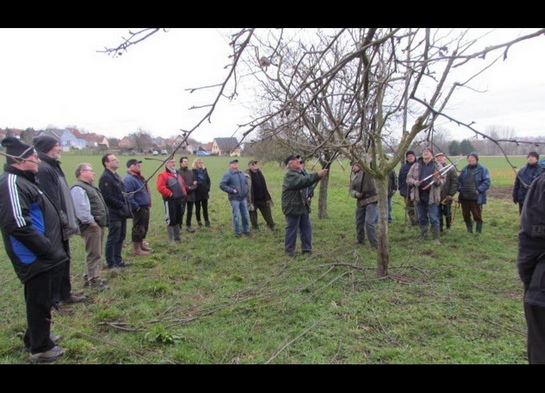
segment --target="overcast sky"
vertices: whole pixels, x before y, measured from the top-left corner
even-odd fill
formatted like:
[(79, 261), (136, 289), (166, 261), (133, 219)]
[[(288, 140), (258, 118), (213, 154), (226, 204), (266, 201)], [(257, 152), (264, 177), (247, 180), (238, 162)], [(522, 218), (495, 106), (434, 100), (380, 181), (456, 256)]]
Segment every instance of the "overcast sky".
[[(83, 130), (120, 138), (141, 128), (156, 136), (168, 137), (178, 135), (181, 129), (192, 129), (206, 112), (188, 109), (193, 106), (210, 103), (210, 96), (202, 92), (189, 93), (187, 89), (223, 82), (231, 51), (223, 34), (228, 30), (210, 28), (172, 29), (167, 34), (159, 33), (116, 58), (97, 51), (118, 45), (123, 37), (127, 37), (128, 28), (69, 29), (0, 28), (0, 128), (41, 129), (52, 126), (59, 128), (75, 126)], [(477, 82), (478, 87), (488, 91), (484, 94), (467, 94), (453, 101), (454, 114), (463, 120), (474, 121), (482, 131), (491, 125), (513, 128), (518, 136), (545, 136), (545, 38), (541, 37), (511, 48), (507, 61), (496, 66)], [(211, 124), (207, 122), (191, 135), (198, 140), (206, 143), (216, 137), (233, 136), (236, 126), (249, 120), (245, 103), (252, 98), (241, 95), (234, 103), (222, 103), (213, 116)], [(457, 132), (454, 138), (459, 139), (459, 128), (440, 121), (437, 126)], [(511, 29), (514, 33), (532, 31), (536, 29)]]

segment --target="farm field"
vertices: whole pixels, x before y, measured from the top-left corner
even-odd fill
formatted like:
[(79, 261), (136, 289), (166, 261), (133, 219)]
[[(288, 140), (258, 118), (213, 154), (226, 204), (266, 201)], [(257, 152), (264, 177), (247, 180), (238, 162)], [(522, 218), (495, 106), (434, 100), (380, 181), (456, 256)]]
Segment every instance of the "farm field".
[[(348, 196), (349, 170), (348, 161), (333, 163), (329, 181), (327, 219), (318, 219), (316, 195), (311, 216), (313, 227), (313, 254), (286, 258), (283, 249), (284, 220), (280, 198), (284, 166), (277, 163), (260, 163), (274, 201), (273, 216), (279, 230), (273, 233), (264, 227), (250, 238), (235, 238), (232, 226), (230, 208), (226, 194), (219, 189), (219, 181), (228, 168), (228, 157), (202, 157), (212, 181), (209, 205), (211, 228), (202, 228), (193, 234), (183, 231), (181, 244), (167, 246), (162, 201), (155, 187), (156, 175), (165, 167), (152, 157), (119, 155), (121, 176), (125, 175), (125, 162), (132, 158), (143, 159), (142, 173), (148, 179), (153, 202), (148, 240), (154, 251), (150, 256), (133, 256), (129, 233), (123, 256), (134, 264), (122, 270), (102, 271), (109, 282), (109, 289), (102, 291), (84, 289), (82, 283), (84, 252), (82, 239), (76, 236), (71, 239), (73, 292), (86, 294), (86, 303), (66, 306), (73, 311), (68, 314), (53, 313), (53, 334), (63, 334), (62, 346), (67, 354), (56, 364), (526, 364), (526, 332), (522, 304), (522, 288), (516, 268), (518, 209), (509, 196), (516, 174), (504, 157), (480, 157), (480, 162), (490, 169), (492, 180), (489, 202), (484, 208), (483, 235), (467, 234), (459, 210), (451, 232), (442, 234), (440, 247), (430, 241), (417, 242), (418, 231), (405, 225), (404, 204), (398, 193), (394, 196), (394, 222), (389, 226), (390, 246), (389, 278), (376, 278), (376, 252), (355, 243), (354, 200)], [(22, 288), (0, 243), (0, 267), (1, 287), (0, 364), (25, 364), (27, 359), (20, 336), (25, 326), (25, 312)], [(74, 183), (74, 169), (79, 162), (91, 162), (99, 178), (102, 169), (99, 155), (64, 155), (60, 158), (70, 186)], [(526, 157), (508, 157), (517, 169), (526, 164)], [(241, 157), (240, 169), (245, 170), (250, 157)], [(461, 169), (467, 162), (463, 158), (456, 168)]]

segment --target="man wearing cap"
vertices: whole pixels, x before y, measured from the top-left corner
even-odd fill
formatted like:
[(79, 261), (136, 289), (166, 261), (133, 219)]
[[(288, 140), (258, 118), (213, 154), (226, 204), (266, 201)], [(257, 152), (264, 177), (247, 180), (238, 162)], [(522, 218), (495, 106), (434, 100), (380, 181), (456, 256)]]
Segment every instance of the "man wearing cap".
[(539, 153), (532, 151), (527, 154), (527, 164), (518, 171), (515, 181), (512, 194), (514, 203), (519, 205), (519, 214), (521, 213), (525, 198), (528, 190), (533, 181), (543, 172), (543, 168), (539, 164)]
[(238, 159), (231, 159), (229, 162), (229, 170), (223, 175), (219, 186), (221, 190), (227, 193), (232, 210), (232, 218), (235, 232), (235, 236), (239, 237), (243, 234), (247, 235), (251, 235), (249, 223), (247, 196), (249, 192), (249, 187), (247, 183), (245, 174), (239, 170)]
[(468, 154), (467, 158), (468, 164), (462, 169), (458, 178), (458, 183), (459, 201), (461, 205), (463, 217), (467, 228), (467, 233), (473, 233), (473, 222), (476, 222), (476, 233), (482, 233), (483, 222), (482, 217), (482, 207), (487, 201), (487, 191), (491, 185), (491, 179), (489, 170), (478, 162), (479, 158), (478, 153), (474, 151)]
[(127, 170), (127, 174), (123, 180), (128, 196), (128, 200), (131, 206), (133, 222), (131, 236), (135, 255), (149, 255), (151, 250), (144, 242), (149, 228), (150, 213), (151, 205), (151, 198), (146, 180), (141, 173), (141, 161), (135, 159), (131, 159), (126, 162)]
[[(64, 237), (66, 244), (66, 248), (70, 251), (69, 238), (75, 234), (79, 234), (79, 225), (78, 225), (74, 206), (69, 187), (59, 161), (62, 149), (56, 138), (45, 134), (33, 138), (33, 144), (40, 159), (39, 169), (36, 175), (37, 183), (40, 187), (51, 200), (61, 214), (61, 219), (63, 223)], [(70, 258), (65, 264), (60, 276), (55, 279), (53, 299), (54, 309), (63, 312), (60, 308), (60, 303), (68, 304), (81, 302), (85, 300), (85, 296), (77, 296), (72, 293), (72, 289), (70, 267)]]
[[(453, 166), (445, 172), (443, 174), (445, 181), (441, 189), (441, 202), (439, 206), (440, 232), (443, 232), (443, 230), (450, 231), (452, 222), (452, 205), (458, 186), (458, 175), (454, 166)], [(435, 155), (436, 161), (444, 167), (446, 166), (446, 157), (444, 153), (440, 152)]]
[(273, 202), (267, 186), (265, 178), (261, 170), (258, 166), (258, 160), (251, 160), (248, 164), (248, 168), (245, 172), (249, 187), (248, 199), (249, 215), (253, 230), (259, 230), (257, 211), (259, 210), (269, 229), (274, 231), (275, 227), (272, 215), (271, 206), (273, 206)]
[(422, 151), (422, 157), (418, 158), (414, 165), (412, 165), (407, 175), (407, 184), (411, 187), (410, 192), (410, 197), (416, 205), (420, 229), (419, 241), (426, 239), (430, 223), (434, 244), (441, 244), (439, 239), (440, 233), (439, 208), (441, 200), (441, 189), (445, 181), (439, 172), (442, 168), (442, 165), (435, 161), (432, 150), (428, 147), (424, 147)]
[(408, 216), (410, 221), (411, 226), (418, 226), (418, 219), (416, 214), (416, 210), (414, 202), (410, 199), (409, 194), (409, 187), (407, 184), (407, 175), (411, 167), (416, 161), (416, 156), (414, 150), (408, 150), (405, 155), (406, 159), (405, 163), (400, 167), (398, 178), (399, 188), (399, 194), (403, 197), (405, 205), (406, 217)]
[(17, 276), (24, 286), (27, 326), (23, 339), (25, 346), (30, 352), (29, 360), (34, 363), (53, 362), (64, 355), (64, 349), (56, 345), (61, 336), (51, 336), (52, 287), (53, 279), (69, 259), (67, 244), (63, 231), (59, 211), (36, 183), (36, 175), (40, 161), (37, 153), (33, 147), (23, 143), (14, 137), (6, 137), (1, 143), (6, 149), (5, 153), (7, 160), (4, 170), (0, 175), (0, 227), (6, 253), (10, 260)]
[(128, 201), (125, 186), (121, 177), (117, 172), (119, 168), (119, 161), (115, 155), (110, 153), (105, 153), (101, 160), (104, 170), (99, 179), (99, 188), (108, 208), (109, 220), (108, 232), (105, 249), (106, 269), (129, 266), (130, 262), (124, 261), (122, 257), (123, 244), (126, 237), (127, 223), (127, 219), (132, 217), (130, 205)]
[(302, 254), (312, 253), (312, 229), (309, 212), (309, 207), (307, 201), (307, 189), (319, 181), (328, 173), (328, 169), (323, 169), (318, 172), (311, 173), (307, 173), (302, 170), (304, 162), (300, 156), (293, 155), (289, 155), (284, 162), (287, 167), (284, 177), (282, 187), (282, 211), (285, 216), (286, 222), (284, 247), (286, 255), (291, 257), (295, 256), (295, 250), (298, 231), (300, 233), (301, 245)]

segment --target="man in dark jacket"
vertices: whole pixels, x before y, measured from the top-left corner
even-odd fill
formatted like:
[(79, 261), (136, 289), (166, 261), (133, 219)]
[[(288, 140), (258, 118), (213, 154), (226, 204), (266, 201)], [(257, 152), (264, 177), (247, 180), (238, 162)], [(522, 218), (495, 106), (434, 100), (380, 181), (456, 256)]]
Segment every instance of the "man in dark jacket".
[(287, 167), (284, 177), (282, 187), (282, 211), (286, 218), (285, 241), (285, 253), (292, 258), (295, 254), (295, 249), (298, 231), (300, 232), (301, 244), (303, 254), (312, 252), (312, 228), (309, 213), (309, 208), (307, 200), (308, 194), (308, 188), (315, 184), (328, 173), (328, 169), (323, 169), (316, 173), (305, 173), (302, 168), (304, 163), (299, 156), (291, 155), (286, 158), (284, 162)]
[(105, 169), (99, 179), (99, 189), (108, 207), (109, 219), (109, 223), (107, 239), (105, 249), (106, 268), (123, 267), (127, 266), (131, 263), (122, 259), (122, 253), (123, 243), (126, 237), (127, 225), (127, 219), (132, 217), (123, 180), (117, 172), (119, 165), (119, 161), (114, 154), (108, 153), (102, 157), (102, 164)]
[[(70, 237), (79, 233), (79, 226), (76, 219), (73, 201), (71, 196), (69, 187), (59, 161), (62, 148), (54, 137), (47, 135), (41, 135), (33, 139), (33, 144), (41, 161), (39, 165), (39, 169), (36, 175), (38, 185), (46, 194), (51, 200), (60, 213), (63, 218), (63, 224), (67, 240), (66, 248), (70, 251), (69, 242)], [(76, 303), (84, 301), (86, 297), (72, 294), (72, 290), (70, 268), (71, 263), (69, 258), (61, 272), (61, 276), (55, 279), (53, 294), (53, 300), (54, 308), (60, 311), (60, 303)]]
[(533, 183), (529, 189), (521, 212), (517, 263), (518, 273), (523, 284), (524, 294), (524, 310), (527, 327), (527, 356), (530, 364), (545, 364), (545, 175), (541, 174)]
[(357, 239), (357, 244), (364, 244), (366, 234), (368, 239), (371, 249), (376, 249), (378, 244), (376, 236), (375, 223), (378, 218), (378, 197), (375, 185), (374, 180), (370, 175), (364, 172), (359, 162), (351, 161), (352, 171), (350, 181), (349, 192), (350, 196), (357, 199), (355, 218)]
[[(180, 157), (180, 168), (179, 173), (183, 178), (185, 182), (187, 194), (186, 199), (186, 206), (185, 210), (186, 216), (186, 230), (191, 233), (194, 233), (195, 231), (191, 224), (193, 211), (193, 207), (195, 203), (196, 197), (195, 191), (198, 186), (198, 182), (193, 171), (189, 166), (189, 161), (188, 157)], [(182, 222), (183, 220), (183, 216), (184, 212), (182, 212)]]
[(248, 168), (245, 172), (249, 186), (248, 201), (250, 221), (253, 229), (257, 230), (259, 229), (257, 212), (259, 210), (269, 229), (274, 231), (275, 227), (272, 215), (271, 207), (273, 204), (272, 198), (269, 192), (265, 178), (261, 170), (258, 166), (258, 160), (253, 160), (248, 163)]
[(527, 154), (527, 164), (518, 171), (515, 181), (512, 194), (514, 203), (519, 205), (519, 214), (521, 213), (527, 192), (534, 179), (535, 179), (542, 173), (543, 169), (539, 163), (539, 154), (533, 151)]
[(401, 167), (399, 171), (398, 181), (399, 185), (399, 194), (403, 197), (405, 205), (405, 209), (410, 221), (411, 226), (418, 226), (418, 221), (415, 204), (411, 199), (409, 195), (409, 187), (407, 184), (407, 175), (411, 167), (416, 161), (416, 156), (414, 150), (408, 150), (405, 155), (406, 157), (406, 161)]
[(7, 162), (0, 177), (0, 226), (6, 253), (12, 263), (15, 273), (24, 286), (24, 295), (26, 307), (27, 327), (23, 340), (26, 347), (30, 352), (30, 363), (54, 362), (64, 355), (64, 349), (56, 345), (60, 337), (51, 336), (52, 287), (53, 279), (68, 260), (67, 240), (63, 231), (59, 212), (50, 200), (37, 185), (35, 176), (38, 171), (40, 160), (34, 148), (21, 142), (17, 138), (7, 137), (1, 143), (6, 149)]
[(473, 222), (476, 222), (476, 233), (482, 233), (483, 222), (482, 215), (482, 207), (487, 201), (487, 191), (491, 185), (491, 179), (489, 170), (478, 162), (479, 157), (477, 152), (472, 152), (467, 155), (468, 164), (461, 171), (458, 180), (459, 201), (461, 205), (463, 217), (467, 228), (467, 233), (473, 233)]

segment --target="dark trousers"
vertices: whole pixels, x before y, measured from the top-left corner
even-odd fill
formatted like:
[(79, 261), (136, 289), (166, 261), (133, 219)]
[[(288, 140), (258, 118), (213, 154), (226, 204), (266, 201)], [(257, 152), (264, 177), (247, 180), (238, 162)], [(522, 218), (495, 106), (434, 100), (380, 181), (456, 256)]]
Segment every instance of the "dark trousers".
[(524, 301), (524, 309), (527, 326), (527, 355), (529, 364), (545, 364), (545, 308), (529, 304)]
[(195, 201), (195, 213), (197, 221), (197, 222), (201, 222), (201, 206), (202, 208), (202, 212), (203, 218), (205, 222), (209, 222), (208, 209), (208, 200), (204, 199), (206, 200), (199, 200)]
[(149, 227), (150, 211), (149, 207), (141, 207), (138, 211), (133, 212), (133, 223), (131, 235), (132, 241), (137, 243), (141, 243), (146, 237)]
[[(193, 210), (193, 206), (195, 202), (193, 202), (187, 201), (186, 204), (186, 225), (187, 227), (191, 227), (191, 223)], [(183, 215), (184, 213), (182, 211), (182, 221), (183, 219)]]
[(463, 218), (466, 223), (471, 222), (471, 218), (478, 223), (483, 223), (482, 216), (482, 205), (478, 204), (476, 200), (470, 200), (460, 199), (460, 203), (461, 205)]
[(450, 230), (452, 218), (452, 201), (448, 201), (448, 202), (439, 204), (440, 227), (443, 230), (444, 226), (446, 220), (446, 228)]
[(60, 265), (52, 269), (38, 274), (24, 284), (24, 295), (26, 306), (27, 327), (23, 339), (26, 348), (30, 348), (31, 354), (43, 352), (51, 349), (56, 345), (50, 340), (51, 330), (51, 317), (52, 299), (53, 281), (55, 276), (59, 276), (61, 269), (62, 271), (64, 266)]
[(123, 243), (126, 237), (127, 219), (117, 220), (110, 221), (108, 234), (105, 249), (105, 256), (107, 265), (111, 267), (115, 265), (119, 265), (122, 261), (122, 253)]
[(274, 229), (274, 221), (273, 221), (271, 208), (266, 201), (261, 201), (259, 202), (254, 202), (254, 210), (249, 211), (249, 215), (250, 219), (253, 229), (258, 229), (258, 210), (260, 211), (263, 218), (270, 229)]
[(300, 234), (302, 251), (312, 251), (312, 228), (309, 214), (304, 215), (294, 216), (286, 216), (285, 241), (285, 252), (290, 253), (295, 250), (298, 231)]
[(171, 226), (173, 227), (182, 224), (182, 219), (185, 208), (185, 201), (181, 199), (170, 199), (165, 201), (165, 213), (167, 226)]
[[(71, 296), (71, 285), (70, 264), (70, 260), (68, 260), (57, 269), (55, 269), (55, 274), (53, 278), (52, 289), (52, 297), (53, 305), (56, 306), (62, 301), (64, 301)], [(64, 245), (69, 255), (70, 255), (69, 243), (67, 241)]]

